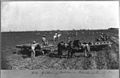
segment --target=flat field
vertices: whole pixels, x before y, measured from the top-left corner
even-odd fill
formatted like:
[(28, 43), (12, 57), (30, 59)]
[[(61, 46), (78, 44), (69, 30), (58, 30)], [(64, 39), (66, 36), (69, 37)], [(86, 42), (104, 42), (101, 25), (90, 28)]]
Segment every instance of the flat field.
[[(71, 36), (72, 40), (77, 39), (78, 39), (82, 42), (94, 42), (95, 40), (95, 38), (97, 38), (101, 32), (105, 33), (110, 36), (111, 40), (109, 40), (113, 43), (112, 45), (112, 49), (107, 49), (99, 51), (91, 51), (92, 57), (87, 58), (82, 55), (83, 54), (77, 53), (75, 54), (76, 56), (72, 58), (61, 58), (51, 57), (44, 55), (40, 55), (36, 57), (34, 58), (36, 59), (32, 59), (29, 57), (25, 57), (24, 59), (23, 55), (16, 53), (17, 52), (16, 45), (21, 44), (32, 43), (33, 40), (35, 40), (40, 43), (41, 43), (41, 37), (44, 35), (46, 35), (47, 39), (48, 39), (49, 43), (53, 43), (52, 38), (53, 40), (53, 36), (56, 31), (46, 31), (22, 32), (2, 32), (2, 34), (1, 39), (2, 37), (1, 46), (2, 61), (1, 63), (2, 69), (16, 70), (39, 69), (60, 69), (58, 70), (65, 69), (73, 69), (82, 70), (86, 70), (90, 69), (91, 70), (96, 69), (100, 70), (105, 69), (119, 69), (119, 47), (118, 30), (80, 30), (74, 31), (74, 30), (72, 31), (59, 31), (62, 35), (59, 41), (63, 41), (66, 42), (68, 36)], [(76, 33), (77, 31), (77, 36), (75, 35)]]

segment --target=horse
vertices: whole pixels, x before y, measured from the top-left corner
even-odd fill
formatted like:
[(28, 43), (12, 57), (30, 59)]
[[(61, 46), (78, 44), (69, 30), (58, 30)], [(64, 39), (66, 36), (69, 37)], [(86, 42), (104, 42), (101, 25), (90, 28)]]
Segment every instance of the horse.
[(58, 56), (61, 57), (63, 52), (64, 51), (68, 51), (68, 44), (67, 44), (62, 41), (60, 42), (59, 42), (57, 46), (58, 48)]
[(64, 43), (63, 41), (59, 43), (58, 44), (58, 54), (61, 58), (62, 54), (63, 50), (64, 51), (68, 52), (68, 56), (67, 54), (68, 57), (72, 57), (74, 53), (79, 52), (77, 53), (84, 52), (86, 57), (87, 55), (88, 57), (88, 53), (90, 50), (90, 48), (88, 44), (82, 44), (78, 41), (80, 40), (75, 40), (73, 41), (69, 41), (69, 43)]
[(79, 52), (77, 53), (84, 52), (85, 56), (89, 56), (88, 55), (90, 51), (90, 47), (88, 43), (82, 43), (78, 40), (74, 40), (73, 42), (73, 46), (71, 48), (71, 57), (72, 57), (74, 53)]

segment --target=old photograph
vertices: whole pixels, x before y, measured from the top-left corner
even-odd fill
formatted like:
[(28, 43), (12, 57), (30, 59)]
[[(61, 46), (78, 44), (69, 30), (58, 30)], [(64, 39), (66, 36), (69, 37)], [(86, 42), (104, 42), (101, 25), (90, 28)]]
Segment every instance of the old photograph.
[[(54, 70), (118, 70), (119, 68), (119, 2), (117, 1), (28, 1), (16, 1), (18, 2), (13, 1), (10, 1), (6, 2), (2, 2), (1, 5), (1, 69), (4, 70), (43, 70), (47, 69)], [(101, 78), (103, 77), (99, 77), (97, 78)]]

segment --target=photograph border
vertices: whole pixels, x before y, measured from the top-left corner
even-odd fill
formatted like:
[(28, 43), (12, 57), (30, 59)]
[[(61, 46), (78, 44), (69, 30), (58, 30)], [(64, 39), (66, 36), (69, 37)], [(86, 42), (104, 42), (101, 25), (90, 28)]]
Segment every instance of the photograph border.
[[(35, 75), (38, 76), (39, 73), (44, 72), (46, 73), (46, 70), (3, 70), (1, 69), (1, 78), (3, 77), (3, 78), (5, 77), (5, 78), (9, 78), (7, 76), (2, 76), (2, 75), (7, 75), (9, 73), (9, 75), (14, 73), (14, 72), (17, 72), (20, 73), (20, 72), (24, 74), (24, 73), (28, 73), (28, 74), (32, 73), (31, 75), (33, 75), (33, 74)], [(120, 1), (119, 0), (1, 0), (1, 4), (2, 2), (15, 1), (16, 3), (17, 1), (119, 1), (119, 8), (120, 8)], [(75, 71), (81, 72), (84, 71), (84, 73), (81, 74), (86, 74), (87, 73), (87, 71), (97, 71), (99, 73), (99, 71), (106, 71), (106, 72), (112, 71), (113, 72), (115, 71), (116, 72), (116, 71), (120, 73), (119, 70), (79, 70), (79, 71), (78, 70), (75, 70)], [(0, 39), (0, 58), (1, 58), (1, 47), (2, 45), (1, 45), (2, 40)], [(120, 10), (119, 10), (119, 18), (120, 18)], [(1, 60), (0, 60), (0, 68), (1, 68)], [(61, 70), (55, 70), (55, 71), (61, 71)], [(0, 33), (0, 38), (1, 38), (1, 33)], [(76, 77), (76, 78), (81, 78), (81, 77)], [(119, 36), (120, 36), (120, 32), (119, 32)], [(119, 46), (119, 50), (120, 50), (120, 46)], [(120, 22), (120, 19), (119, 19), (119, 22)], [(119, 54), (119, 57), (120, 57), (120, 54)], [(26, 72), (23, 72), (23, 71), (26, 71)], [(120, 78), (120, 75), (119, 75), (119, 78)], [(18, 77), (18, 78), (21, 78), (21, 77)], [(29, 71), (29, 72), (27, 72), (27, 71)], [(87, 78), (89, 78), (88, 76)], [(119, 40), (120, 40), (120, 37)], [(120, 60), (119, 60), (120, 63)], [(53, 74), (56, 75), (56, 74)], [(103, 76), (101, 77), (102, 78)], [(120, 25), (120, 23), (119, 24)], [(119, 43), (120, 44), (120, 42)], [(25, 78), (27, 78), (25, 77)], [(38, 78), (40, 78), (38, 77)], [(1, 30), (0, 31), (1, 31)], [(120, 59), (120, 58), (119, 58)], [(120, 65), (119, 65), (120, 66)], [(49, 71), (49, 70), (48, 70)], [(63, 70), (64, 71), (64, 70)], [(71, 71), (71, 70), (70, 70)], [(58, 74), (58, 73), (57, 74)], [(118, 75), (118, 74), (117, 74)], [(23, 77), (23, 76), (22, 77)], [(55, 76), (56, 77), (56, 76)], [(16, 77), (15, 78), (16, 78)], [(28, 77), (29, 78), (29, 77)], [(86, 78), (86, 77), (85, 77)]]

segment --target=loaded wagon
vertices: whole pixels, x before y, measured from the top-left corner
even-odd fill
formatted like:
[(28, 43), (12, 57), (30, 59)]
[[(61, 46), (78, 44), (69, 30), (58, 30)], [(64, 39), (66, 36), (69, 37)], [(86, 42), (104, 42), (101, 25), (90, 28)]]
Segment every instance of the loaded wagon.
[[(35, 54), (40, 54), (45, 55), (43, 54), (48, 54), (53, 51), (55, 50), (55, 46), (51, 44), (49, 45), (43, 46), (39, 44), (35, 49)], [(31, 46), (33, 44), (19, 44), (21, 45), (16, 45), (16, 49), (17, 47), (19, 51), (23, 54), (27, 54), (31, 56), (32, 56), (32, 52), (33, 54)]]
[(71, 56), (72, 57), (74, 53), (84, 53), (84, 54), (86, 57), (91, 56), (91, 52), (94, 51), (98, 51), (106, 49), (111, 49), (112, 42), (108, 41), (101, 41), (99, 42), (84, 43), (81, 43), (82, 45), (78, 47), (74, 47), (70, 48), (73, 50), (69, 51), (71, 54), (69, 55), (68, 53), (68, 56)]
[(111, 48), (112, 42), (108, 41), (99, 41), (101, 42), (96, 42), (92, 43), (88, 46), (90, 46), (90, 51), (97, 51), (102, 50), (106, 48)]

